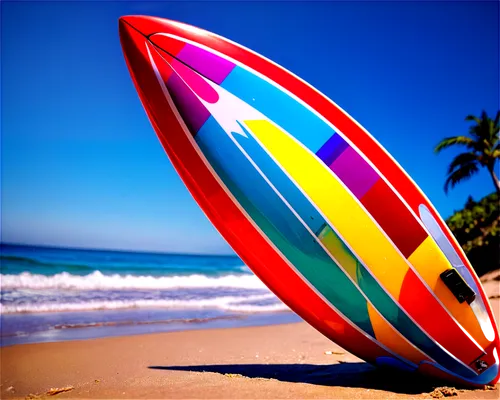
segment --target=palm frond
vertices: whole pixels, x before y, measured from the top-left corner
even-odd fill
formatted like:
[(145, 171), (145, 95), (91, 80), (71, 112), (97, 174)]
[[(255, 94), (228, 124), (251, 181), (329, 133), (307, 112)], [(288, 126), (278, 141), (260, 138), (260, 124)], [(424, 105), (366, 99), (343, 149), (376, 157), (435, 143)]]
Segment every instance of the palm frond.
[(484, 109), (481, 114), (481, 119), (482, 121), (486, 121), (490, 119), (489, 118), (487, 113)]
[(497, 133), (495, 128), (494, 121), (495, 120), (489, 119), (488, 121), (486, 133), (487, 137), (487, 140), (492, 148), (495, 141), (497, 135), (495, 134)]
[(469, 163), (462, 166), (450, 174), (448, 176), (445, 183), (444, 187), (445, 193), (448, 193), (449, 188), (455, 187), (455, 185), (468, 179), (479, 171), (477, 163)]
[(474, 121), (476, 124), (469, 126), (469, 134), (481, 141), (488, 140), (490, 137), (490, 121), (491, 121), (488, 117), (487, 113), (483, 110), (480, 118), (472, 115), (469, 115), (464, 119), (468, 121)]
[(477, 117), (473, 115), (468, 115), (465, 117), (465, 121), (472, 121), (476, 122), (476, 123), (478, 126), (481, 122), (480, 118)]
[(452, 174), (455, 170), (459, 169), (469, 164), (473, 164), (477, 165), (480, 161), (480, 156), (472, 152), (466, 152), (468, 153), (463, 153), (459, 154), (453, 159), (448, 168), (447, 174)]
[(453, 137), (449, 137), (445, 138), (439, 142), (436, 146), (434, 150), (435, 153), (438, 153), (443, 150), (449, 147), (456, 145), (463, 145), (469, 148), (473, 148), (475, 141), (471, 138), (464, 136), (455, 136)]
[[(440, 141), (434, 148), (434, 152), (437, 153), (449, 147), (460, 145), (469, 150), (456, 156), (449, 165), (444, 189), (446, 193), (457, 184), (462, 181), (466, 180), (478, 172), (480, 167), (486, 167), (490, 172), (493, 171), (494, 166), (500, 158), (500, 109), (496, 114), (494, 119), (489, 118), (487, 113), (484, 109), (479, 116), (471, 115), (467, 115), (464, 120), (473, 122), (469, 128), (469, 136), (460, 136), (448, 137)], [(498, 193), (500, 193), (500, 187), (494, 175), (492, 175)]]
[(493, 122), (492, 130), (491, 134), (493, 139), (495, 142), (499, 140), (500, 138), (500, 111), (499, 111), (496, 116), (494, 121)]

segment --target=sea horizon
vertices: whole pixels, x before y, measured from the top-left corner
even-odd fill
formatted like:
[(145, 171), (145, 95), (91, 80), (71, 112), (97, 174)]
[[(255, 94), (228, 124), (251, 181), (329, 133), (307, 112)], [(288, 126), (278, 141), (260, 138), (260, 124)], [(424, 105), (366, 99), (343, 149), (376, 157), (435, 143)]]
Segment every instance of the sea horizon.
[(202, 253), (192, 252), (179, 252), (163, 250), (142, 250), (106, 248), (85, 247), (57, 245), (41, 244), (17, 243), (0, 241), (0, 250), (2, 246), (19, 247), (45, 248), (49, 249), (72, 250), (79, 250), (99, 252), (105, 252), (107, 251), (121, 253), (135, 253), (150, 254), (173, 255), (179, 255), (207, 257), (225, 257), (240, 258), (235, 254)]
[(16, 344), (80, 339), (193, 329), (275, 324), (300, 320), (250, 270), (236, 255), (211, 255), (92, 249), (23, 245), (0, 243), (1, 289), (0, 305), (2, 326), (0, 340), (1, 347)]

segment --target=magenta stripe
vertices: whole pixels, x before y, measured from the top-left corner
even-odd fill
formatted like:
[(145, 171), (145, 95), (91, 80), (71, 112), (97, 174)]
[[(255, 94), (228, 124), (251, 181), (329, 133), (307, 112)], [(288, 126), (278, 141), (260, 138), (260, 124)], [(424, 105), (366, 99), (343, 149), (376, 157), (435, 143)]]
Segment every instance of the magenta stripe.
[(217, 55), (195, 46), (188, 44), (187, 43), (176, 56), (176, 57), (209, 79), (218, 84), (221, 84), (235, 66), (234, 64)]
[(373, 169), (353, 148), (349, 146), (342, 152), (330, 166), (330, 168), (348, 188), (359, 200), (380, 178), (379, 175)]

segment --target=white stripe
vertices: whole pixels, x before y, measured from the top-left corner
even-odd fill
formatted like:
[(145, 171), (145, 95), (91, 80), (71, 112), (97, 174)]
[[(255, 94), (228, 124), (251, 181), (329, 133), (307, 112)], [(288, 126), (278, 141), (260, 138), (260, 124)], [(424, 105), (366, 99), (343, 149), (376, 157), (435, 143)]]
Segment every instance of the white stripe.
[[(321, 167), (325, 169), (341, 185), (362, 208), (365, 213), (376, 225), (390, 243), (392, 243), (390, 239), (366, 210), (361, 203), (349, 190), (343, 183), (317, 156), (292, 135), (246, 103), (228, 91), (204, 77), (196, 71), (192, 70), (196, 74), (218, 93), (219, 101), (215, 104), (209, 103), (204, 100), (193, 91), (192, 92), (211, 114), (230, 138), (279, 197), (314, 238), (335, 263), (339, 265), (341, 269), (362, 295), (374, 308), (390, 326), (392, 326), (371, 302), (362, 290), (332, 255), (324, 246), (304, 222), (288, 202), (284, 198), (234, 138), (231, 133), (237, 123), (234, 120), (234, 114), (239, 114), (244, 119), (264, 119), (275, 126), (303, 149), (314, 157)], [(314, 208), (323, 216), (325, 220), (341, 239), (384, 291), (415, 325), (436, 345), (465, 367), (476, 373), (474, 370), (453, 355), (442, 346), (420, 325), (412, 317), (390, 293), (386, 291), (384, 287), (365, 264), (334, 227), (334, 223), (327, 219), (310, 198), (306, 196)], [(294, 179), (286, 173), (284, 169), (247, 126), (248, 131), (260, 146), (273, 160), (276, 164), (289, 178), (294, 185), (305, 195), (305, 193)], [(394, 245), (392, 245), (410, 267), (409, 263)], [(182, 77), (178, 74), (188, 88), (189, 86)], [(163, 60), (175, 71), (168, 61)], [(232, 114), (233, 120), (229, 118), (228, 114)], [(237, 132), (241, 131), (238, 125)]]
[[(328, 125), (349, 143), (356, 151), (377, 173), (392, 190), (409, 211), (420, 226), (426, 232), (431, 236), (427, 228), (413, 210), (392, 185), (378, 169), (359, 149), (350, 139), (329, 121), (307, 104), (295, 95), (260, 73), (234, 59), (207, 46), (173, 34), (161, 33), (157, 33), (151, 36), (166, 36), (195, 46), (217, 55), (239, 66), (262, 79), (291, 97), (319, 118)], [(470, 334), (463, 327), (455, 318), (436, 295), (432, 289), (408, 260), (400, 251), (394, 243), (355, 196), (353, 196), (358, 203), (381, 231), (412, 270), (421, 282), (454, 322), (455, 322), (466, 336), (484, 353), (484, 350)], [(340, 107), (313, 87), (289, 71), (268, 59), (248, 49), (220, 36), (214, 35), (235, 45), (249, 51), (253, 54), (262, 58), (290, 74), (311, 88), (345, 113)], [(363, 129), (395, 163), (408, 177), (406, 173), (392, 157), (370, 134)], [(361, 128), (359, 124), (346, 113), (347, 116)], [(342, 182), (340, 183), (351, 193)], [(416, 184), (412, 181), (415, 186), (420, 191)], [(304, 147), (312, 153), (311, 151), (299, 142)], [(333, 172), (328, 168), (328, 169), (333, 176)], [(323, 165), (324, 163), (320, 160)]]

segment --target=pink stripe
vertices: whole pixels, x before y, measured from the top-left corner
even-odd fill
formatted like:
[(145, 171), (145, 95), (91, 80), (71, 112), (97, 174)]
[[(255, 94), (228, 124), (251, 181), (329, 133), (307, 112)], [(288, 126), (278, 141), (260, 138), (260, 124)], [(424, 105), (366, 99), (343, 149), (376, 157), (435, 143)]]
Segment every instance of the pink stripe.
[(188, 87), (202, 99), (210, 103), (214, 103), (218, 101), (219, 97), (217, 92), (197, 73), (180, 62), (179, 63), (176, 59), (172, 60), (172, 65), (178, 75), (184, 80)]

